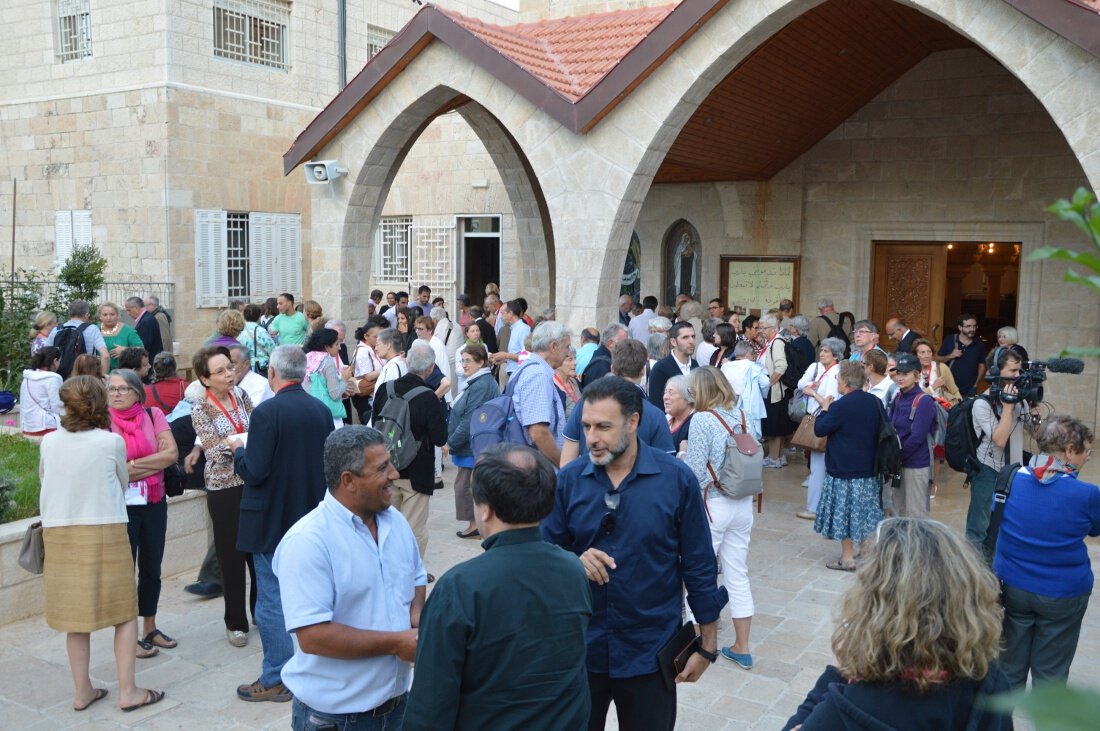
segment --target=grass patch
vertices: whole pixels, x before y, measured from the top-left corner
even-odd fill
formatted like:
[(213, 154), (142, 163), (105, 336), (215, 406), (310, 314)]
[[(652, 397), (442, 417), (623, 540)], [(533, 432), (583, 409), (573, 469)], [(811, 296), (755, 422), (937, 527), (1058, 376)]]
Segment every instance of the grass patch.
[(5, 504), (0, 504), (0, 522), (9, 522), (34, 516), (39, 513), (39, 444), (15, 434), (2, 434), (0, 438), (0, 492), (4, 485), (10, 485), (12, 490), (10, 496), (0, 496)]

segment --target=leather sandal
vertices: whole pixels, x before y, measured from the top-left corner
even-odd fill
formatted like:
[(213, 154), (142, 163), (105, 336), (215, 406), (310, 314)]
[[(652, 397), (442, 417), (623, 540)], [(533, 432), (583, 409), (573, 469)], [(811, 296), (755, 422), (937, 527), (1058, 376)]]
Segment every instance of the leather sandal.
[(156, 647), (166, 649), (172, 649), (178, 646), (178, 641), (168, 636), (158, 629), (155, 629), (144, 637), (143, 642)]
[(841, 560), (837, 560), (826, 563), (826, 568), (833, 570), (848, 572), (852, 572), (856, 571), (856, 565), (854, 561), (850, 562), (845, 562)]
[(145, 659), (154, 657), (159, 654), (159, 649), (150, 643), (140, 639), (137, 642), (138, 648), (136, 652), (136, 658), (141, 659)]

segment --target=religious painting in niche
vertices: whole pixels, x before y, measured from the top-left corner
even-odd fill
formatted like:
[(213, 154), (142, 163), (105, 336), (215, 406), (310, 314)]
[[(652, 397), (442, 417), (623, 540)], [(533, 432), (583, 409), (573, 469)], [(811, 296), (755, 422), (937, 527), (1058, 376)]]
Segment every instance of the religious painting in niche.
[(699, 269), (702, 258), (702, 246), (700, 237), (695, 227), (682, 218), (673, 225), (666, 236), (664, 247), (665, 276), (664, 299), (666, 304), (673, 305), (679, 293), (689, 294), (695, 300), (699, 300)]
[(640, 245), (640, 240), (635, 230), (632, 234), (624, 265), (620, 289), (620, 296), (624, 294), (631, 295), (635, 302), (639, 302), (641, 298), (640, 293), (641, 262)]

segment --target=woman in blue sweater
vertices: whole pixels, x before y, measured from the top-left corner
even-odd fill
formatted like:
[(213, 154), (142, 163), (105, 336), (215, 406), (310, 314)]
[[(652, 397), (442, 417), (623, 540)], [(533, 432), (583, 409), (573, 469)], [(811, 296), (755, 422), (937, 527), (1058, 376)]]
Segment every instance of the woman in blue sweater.
[(842, 548), (841, 559), (828, 562), (826, 568), (844, 571), (855, 571), (854, 544), (868, 539), (883, 518), (874, 463), (877, 449), (877, 437), (882, 407), (878, 397), (862, 390), (866, 377), (861, 363), (854, 361), (841, 362), (837, 383), (840, 396), (838, 400), (824, 399), (814, 425), (815, 435), (828, 437), (825, 454), (826, 475), (814, 525), (815, 531), (830, 539), (840, 539)]
[(1004, 511), (992, 567), (1003, 583), (1002, 600), (1005, 608), (1002, 665), (1012, 687), (1024, 687), (1030, 670), (1033, 683), (1044, 681), (1065, 681), (1076, 650), (1082, 621), (1094, 583), (1085, 537), (1100, 535), (1100, 488), (1077, 477), (1092, 453), (1093, 432), (1079, 420), (1067, 415), (1055, 415), (1041, 425), (1036, 438), (1041, 453), (1033, 457), (1028, 467), (1016, 473)]

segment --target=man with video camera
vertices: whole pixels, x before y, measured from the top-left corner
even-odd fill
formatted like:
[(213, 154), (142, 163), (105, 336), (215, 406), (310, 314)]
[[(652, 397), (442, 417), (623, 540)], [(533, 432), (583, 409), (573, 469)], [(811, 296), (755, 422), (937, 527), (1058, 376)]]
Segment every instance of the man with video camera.
[(992, 382), (988, 393), (979, 397), (973, 405), (972, 414), (974, 433), (978, 443), (975, 456), (981, 467), (971, 475), (971, 496), (966, 523), (966, 538), (982, 551), (990, 519), (993, 493), (999, 470), (1007, 464), (1023, 463), (1023, 441), (1025, 431), (1030, 431), (1040, 423), (1036, 396), (1032, 387), (1019, 391), (1017, 381), (1020, 376), (1023, 364), (1020, 354), (1011, 348), (998, 348), (988, 355), (986, 380)]

